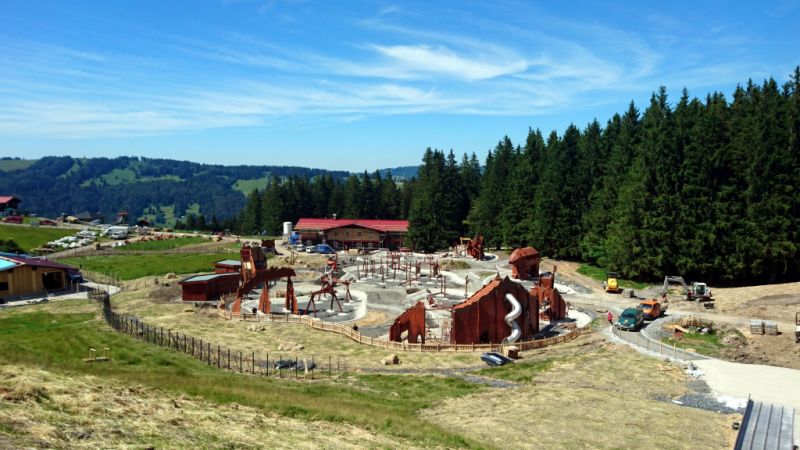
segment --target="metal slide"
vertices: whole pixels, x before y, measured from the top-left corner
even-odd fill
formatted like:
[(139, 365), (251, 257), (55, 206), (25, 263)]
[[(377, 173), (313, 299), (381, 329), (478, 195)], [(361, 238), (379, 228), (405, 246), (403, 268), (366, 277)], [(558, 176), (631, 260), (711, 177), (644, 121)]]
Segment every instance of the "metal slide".
[(507, 338), (503, 339), (503, 344), (510, 344), (515, 342), (521, 337), (521, 329), (516, 320), (521, 314), (522, 309), (520, 304), (513, 294), (507, 293), (505, 297), (508, 302), (512, 305), (512, 310), (505, 316), (504, 320), (512, 329), (511, 333)]

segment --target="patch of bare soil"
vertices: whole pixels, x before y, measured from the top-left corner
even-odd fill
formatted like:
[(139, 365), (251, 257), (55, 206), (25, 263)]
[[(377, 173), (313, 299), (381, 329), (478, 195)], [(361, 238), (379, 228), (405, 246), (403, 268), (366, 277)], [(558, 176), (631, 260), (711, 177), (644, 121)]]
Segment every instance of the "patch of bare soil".
[(793, 324), (795, 313), (800, 311), (800, 282), (732, 288), (716, 288), (712, 290), (717, 309), (723, 312), (749, 318), (769, 319)]
[(301, 448), (373, 448), (408, 447), (410, 443), (355, 426), (319, 421), (305, 421), (273, 415), (257, 409), (236, 404), (215, 404), (189, 397), (172, 395), (148, 388), (128, 386), (90, 376), (69, 376), (23, 367), (1, 366), (0, 371), (0, 448)]
[(800, 344), (796, 344), (793, 332), (788, 331), (776, 336), (770, 335), (750, 335), (746, 333), (747, 344), (741, 347), (724, 349), (721, 354), (722, 359), (743, 363), (769, 365), (800, 369)]
[(361, 319), (356, 322), (359, 327), (368, 327), (380, 325), (392, 322), (393, 318), (381, 310), (377, 310), (373, 309), (368, 311), (366, 315)]

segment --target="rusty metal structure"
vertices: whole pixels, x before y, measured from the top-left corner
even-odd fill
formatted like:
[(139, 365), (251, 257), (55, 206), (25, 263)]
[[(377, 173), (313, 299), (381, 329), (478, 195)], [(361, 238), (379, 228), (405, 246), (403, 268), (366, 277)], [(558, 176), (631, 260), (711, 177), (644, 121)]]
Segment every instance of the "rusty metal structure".
[(483, 260), (484, 256), (484, 239), (482, 235), (478, 235), (473, 239), (469, 240), (466, 244), (466, 253), (471, 257), (477, 260)]
[(497, 277), (475, 293), (467, 300), (452, 307), (452, 322), (450, 336), (451, 344), (500, 344), (512, 334), (512, 326), (504, 320), (514, 309), (514, 305), (505, 299), (509, 293), (519, 304), (521, 311), (514, 321), (519, 328), (519, 340), (531, 340), (539, 330), (539, 309), (538, 296), (531, 296), (523, 286), (509, 279)]
[(402, 342), (402, 334), (407, 331), (407, 339), (409, 343), (425, 343), (425, 338), (426, 334), (425, 327), (425, 307), (424, 302), (420, 301), (414, 306), (404, 312), (396, 318), (389, 331), (389, 341)]
[(541, 260), (539, 252), (535, 248), (529, 247), (515, 249), (511, 254), (509, 260), (509, 264), (512, 265), (512, 278), (522, 280), (530, 280), (538, 277), (539, 273), (539, 265)]
[(267, 260), (263, 249), (259, 243), (245, 243), (240, 250), (241, 269), (239, 286), (236, 292), (236, 299), (231, 308), (231, 313), (236, 314), (241, 313), (241, 302), (251, 291), (259, 286), (263, 285), (259, 300), (258, 310), (265, 314), (270, 313), (271, 304), (269, 296), (269, 282), (283, 278), (287, 278), (287, 294), (285, 298), (287, 310), (292, 311), (295, 315), (298, 310), (297, 303), (291, 278), (297, 275), (292, 268), (283, 267), (273, 268), (267, 268)]
[(557, 267), (554, 267), (553, 272), (538, 279), (536, 284), (529, 292), (530, 296), (536, 298), (540, 308), (540, 315), (542, 319), (550, 321), (566, 319), (567, 313), (567, 305), (566, 303), (556, 288), (554, 283)]
[[(333, 309), (334, 301), (336, 304), (340, 312), (344, 312), (337, 295), (336, 287), (339, 282), (338, 278), (334, 278), (327, 274), (326, 274), (321, 277), (322, 286), (320, 290), (311, 293), (310, 299), (304, 312), (307, 316), (312, 310), (315, 317), (317, 316), (317, 311), (315, 301), (318, 296), (321, 298), (326, 295), (330, 296), (330, 305), (329, 309)], [(348, 300), (350, 299), (349, 282), (346, 282)]]

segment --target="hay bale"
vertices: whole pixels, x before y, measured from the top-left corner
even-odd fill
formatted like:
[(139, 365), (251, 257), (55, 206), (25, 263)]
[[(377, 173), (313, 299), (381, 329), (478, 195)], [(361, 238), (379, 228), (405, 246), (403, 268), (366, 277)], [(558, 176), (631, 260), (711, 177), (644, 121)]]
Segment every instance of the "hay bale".
[(296, 344), (291, 342), (286, 342), (278, 345), (278, 351), (291, 351), (293, 347), (294, 348)]

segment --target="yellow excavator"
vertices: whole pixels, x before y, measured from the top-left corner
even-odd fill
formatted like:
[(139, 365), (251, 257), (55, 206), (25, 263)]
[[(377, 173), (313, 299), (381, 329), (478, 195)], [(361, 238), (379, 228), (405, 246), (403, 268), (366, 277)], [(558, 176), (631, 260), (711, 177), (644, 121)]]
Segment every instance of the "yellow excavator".
[(618, 273), (614, 272), (606, 272), (606, 279), (603, 283), (604, 290), (609, 293), (618, 293), (622, 291), (618, 284)]

